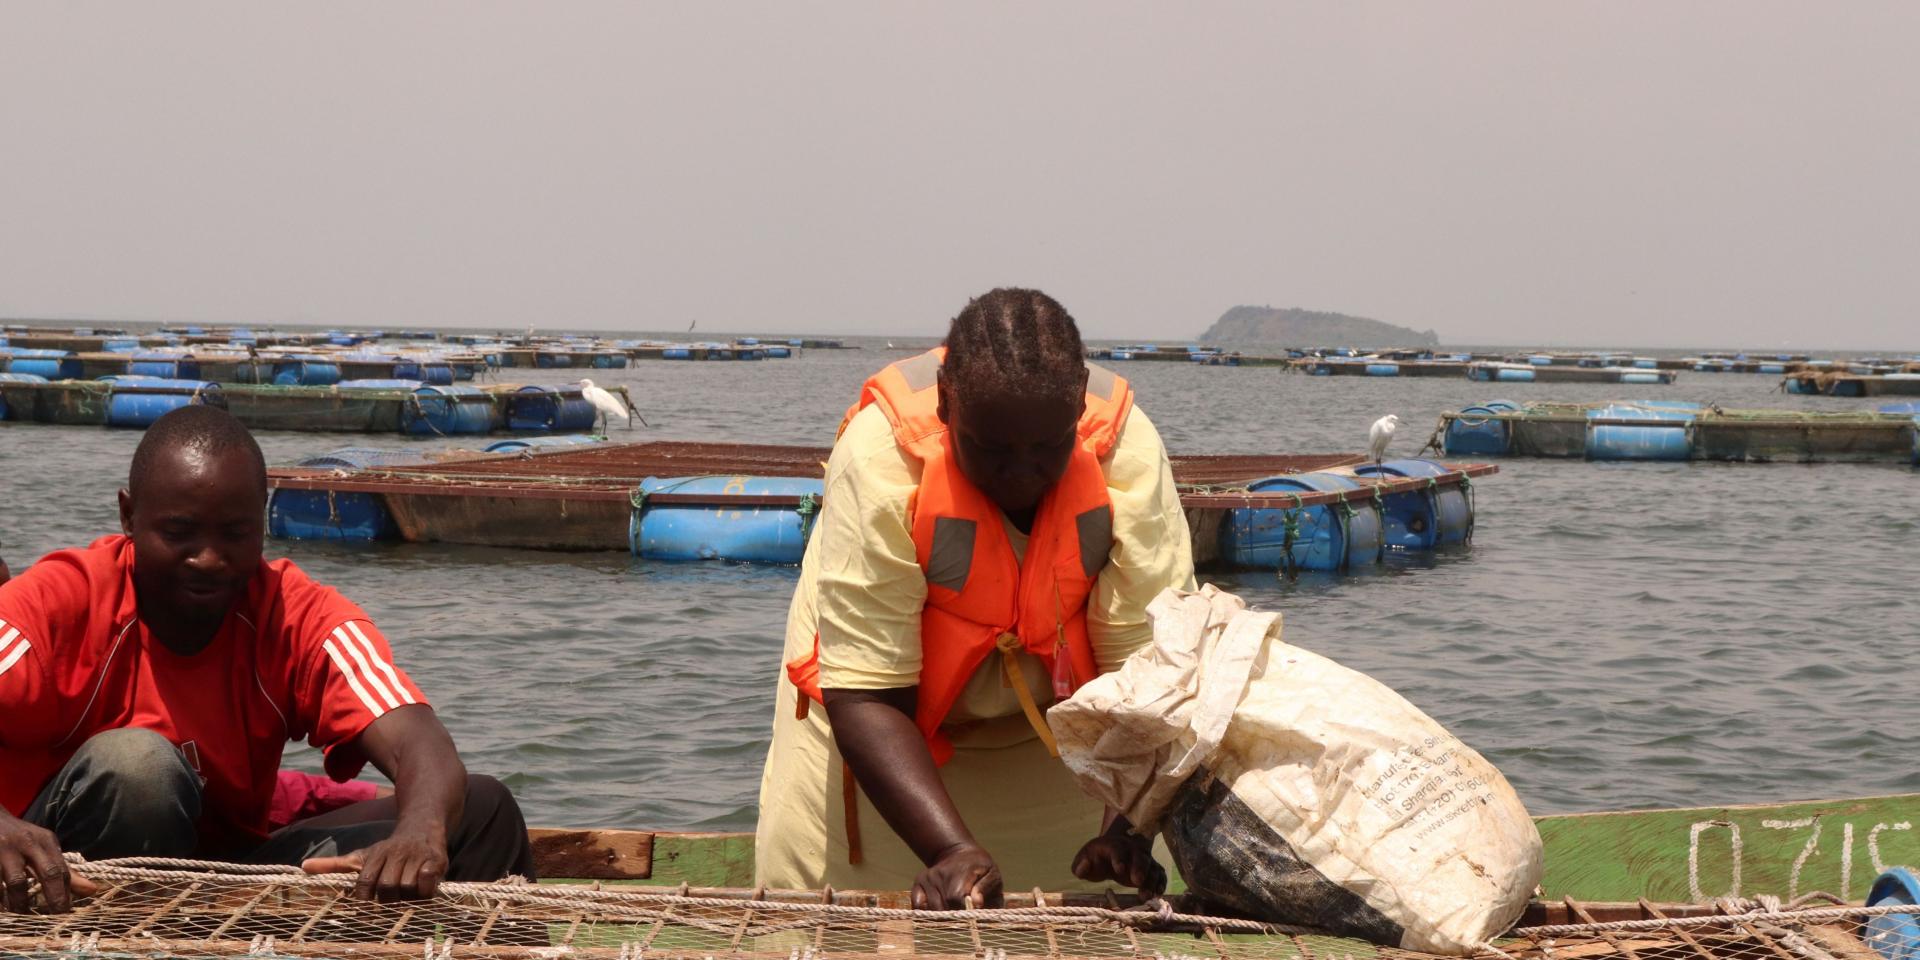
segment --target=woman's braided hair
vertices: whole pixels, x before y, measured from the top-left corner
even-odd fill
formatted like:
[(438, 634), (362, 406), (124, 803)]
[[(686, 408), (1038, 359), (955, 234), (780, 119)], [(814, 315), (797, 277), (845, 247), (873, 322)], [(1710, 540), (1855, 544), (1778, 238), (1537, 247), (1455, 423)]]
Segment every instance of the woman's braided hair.
[(968, 398), (1001, 395), (1044, 402), (1057, 401), (1079, 402), (1083, 396), (1086, 374), (1084, 347), (1075, 321), (1061, 304), (1036, 289), (998, 288), (971, 300), (952, 322), (945, 344), (947, 349), (942, 376), (948, 392), (964, 404)]

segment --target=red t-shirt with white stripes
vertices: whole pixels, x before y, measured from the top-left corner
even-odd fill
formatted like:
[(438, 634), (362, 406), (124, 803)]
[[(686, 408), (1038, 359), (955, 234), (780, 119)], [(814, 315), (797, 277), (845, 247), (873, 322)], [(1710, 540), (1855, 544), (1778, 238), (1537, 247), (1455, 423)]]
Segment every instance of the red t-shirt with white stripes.
[(17, 817), (88, 738), (101, 731), (129, 727), (155, 730), (180, 748), (204, 781), (200, 835), (202, 854), (225, 855), (263, 839), (284, 744), (303, 739), (326, 751), (326, 769), (337, 780), (352, 778), (366, 763), (354, 741), (386, 711), (427, 699), (396, 665), (386, 641), (361, 609), (284, 559), (265, 562), (209, 647), (190, 657), (178, 656), (152, 637), (138, 617), (132, 577), (134, 544), (124, 536), (109, 536), (83, 549), (53, 552), (0, 588), (0, 773), (0, 802)]

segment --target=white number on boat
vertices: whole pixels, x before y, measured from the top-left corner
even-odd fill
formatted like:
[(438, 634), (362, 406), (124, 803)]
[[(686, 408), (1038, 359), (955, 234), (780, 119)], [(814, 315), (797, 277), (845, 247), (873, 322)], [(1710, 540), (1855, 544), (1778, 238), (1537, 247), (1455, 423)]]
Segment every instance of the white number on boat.
[(1740, 829), (1737, 824), (1723, 820), (1709, 820), (1694, 823), (1691, 828), (1688, 858), (1688, 880), (1690, 896), (1694, 902), (1705, 902), (1709, 899), (1700, 887), (1699, 854), (1701, 836), (1707, 829), (1718, 826), (1725, 828), (1729, 831), (1731, 883), (1729, 890), (1717, 896), (1736, 897), (1740, 896), (1742, 863), (1742, 845)]
[[(1696, 903), (1713, 899), (1701, 888), (1700, 851), (1703, 835), (1713, 828), (1725, 828), (1728, 834), (1730, 883), (1728, 890), (1713, 896), (1736, 897), (1741, 895), (1743, 868), (1743, 842), (1739, 825), (1727, 820), (1704, 820), (1691, 824), (1688, 857), (1688, 886), (1690, 895)], [(1788, 880), (1787, 900), (1800, 896), (1802, 875), (1809, 861), (1818, 854), (1823, 830), (1823, 818), (1816, 816), (1792, 820), (1761, 820), (1760, 827), (1767, 830), (1812, 830), (1792, 862)], [(1843, 900), (1852, 900), (1852, 879), (1856, 826), (1852, 821), (1842, 821), (1839, 855), (1839, 874), (1837, 888), (1814, 885), (1815, 889), (1833, 890)], [(1885, 831), (1904, 832), (1912, 830), (1912, 822), (1875, 823), (1867, 832), (1866, 847), (1869, 862), (1876, 876), (1901, 865), (1887, 863), (1882, 852), (1880, 835)]]
[(1779, 830), (1799, 829), (1811, 826), (1812, 831), (1805, 845), (1793, 861), (1789, 877), (1788, 900), (1798, 898), (1798, 888), (1801, 873), (1807, 861), (1817, 850), (1822, 828), (1819, 817), (1813, 817), (1788, 821), (1778, 820), (1761, 820), (1762, 829)]

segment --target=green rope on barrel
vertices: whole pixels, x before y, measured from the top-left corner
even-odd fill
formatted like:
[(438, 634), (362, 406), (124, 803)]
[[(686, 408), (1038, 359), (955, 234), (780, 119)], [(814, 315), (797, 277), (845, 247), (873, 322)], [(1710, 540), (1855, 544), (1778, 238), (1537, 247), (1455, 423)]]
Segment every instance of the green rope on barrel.
[(636, 516), (643, 514), (646, 508), (647, 494), (643, 486), (636, 486), (630, 493), (629, 497), (632, 513)]
[(809, 492), (801, 496), (795, 508), (801, 520), (801, 534), (803, 542), (808, 541), (816, 518), (820, 511), (820, 505), (819, 498)]
[(1345, 571), (1350, 569), (1351, 563), (1351, 521), (1357, 513), (1348, 500), (1344, 491), (1339, 494), (1338, 502), (1340, 509), (1339, 517), (1341, 525), (1343, 551), (1341, 561), (1341, 569)]
[(1372, 498), (1372, 504), (1376, 520), (1376, 530), (1379, 535), (1379, 544), (1376, 551), (1375, 564), (1383, 563), (1386, 546), (1384, 533), (1386, 529), (1384, 503), (1380, 484), (1375, 484), (1371, 486)]
[(1464, 542), (1471, 544), (1477, 518), (1473, 493), (1473, 486), (1471, 478), (1467, 474), (1461, 473), (1459, 483), (1461, 492), (1466, 503), (1467, 513), (1466, 530), (1464, 536)]
[(1298, 565), (1294, 562), (1293, 551), (1300, 529), (1301, 498), (1297, 492), (1290, 493), (1294, 502), (1293, 508), (1285, 512), (1282, 517), (1283, 545), (1277, 576), (1286, 580), (1296, 580), (1298, 575)]

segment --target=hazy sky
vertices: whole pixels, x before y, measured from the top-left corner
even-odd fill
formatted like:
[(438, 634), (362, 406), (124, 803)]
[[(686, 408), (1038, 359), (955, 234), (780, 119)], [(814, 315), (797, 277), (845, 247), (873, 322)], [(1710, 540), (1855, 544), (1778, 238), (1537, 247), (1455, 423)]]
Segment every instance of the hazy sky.
[(1090, 337), (1190, 338), (1235, 303), (1294, 305), (1360, 314), (1439, 332), (1449, 342), (1920, 348), (1920, 3), (1841, 3), (950, 3), (20, 3), (0, 1), (0, 316), (568, 328), (677, 329), (937, 333), (969, 296), (996, 285), (1037, 285), (1065, 301)]

